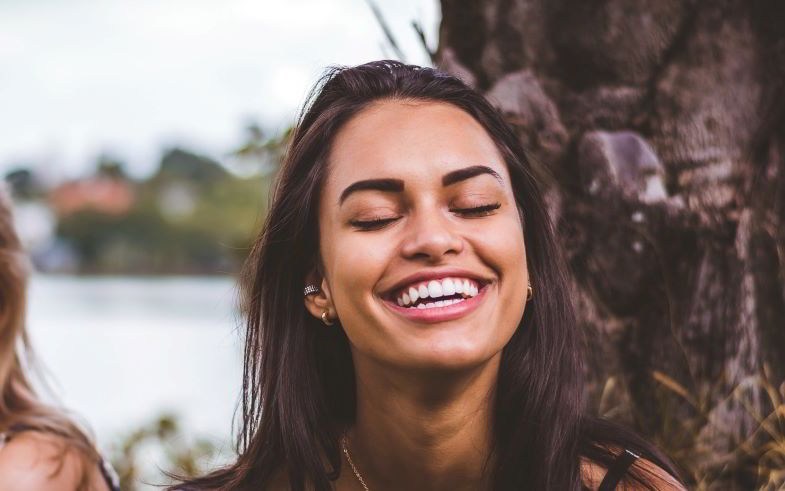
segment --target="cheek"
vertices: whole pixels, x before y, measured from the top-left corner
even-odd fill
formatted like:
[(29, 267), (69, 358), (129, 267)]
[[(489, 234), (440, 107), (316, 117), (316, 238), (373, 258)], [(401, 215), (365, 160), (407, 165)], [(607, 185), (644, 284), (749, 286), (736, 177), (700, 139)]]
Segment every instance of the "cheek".
[(324, 259), (336, 308), (342, 316), (352, 314), (347, 308), (351, 309), (350, 305), (357, 305), (365, 300), (383, 274), (385, 265), (390, 261), (389, 241), (378, 241), (359, 233), (353, 233), (336, 237), (326, 245)]
[(501, 293), (504, 302), (515, 302), (519, 299), (525, 298), (528, 279), (525, 245), (521, 225), (517, 217), (504, 220), (500, 220), (494, 231), (489, 231), (482, 235), (477, 247), (483, 257), (496, 271), (500, 278)]
[(526, 269), (526, 254), (522, 228), (520, 223), (516, 218), (509, 217), (496, 223), (495, 231), (487, 231), (482, 235), (482, 239), (484, 247), (488, 252), (489, 256), (505, 276), (512, 274), (516, 274), (522, 276)]

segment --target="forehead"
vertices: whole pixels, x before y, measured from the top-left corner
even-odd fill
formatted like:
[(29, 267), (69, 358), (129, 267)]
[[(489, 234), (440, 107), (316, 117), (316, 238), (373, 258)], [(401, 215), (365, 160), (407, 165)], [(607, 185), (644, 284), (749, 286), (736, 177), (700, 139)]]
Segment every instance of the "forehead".
[(401, 178), (405, 181), (428, 179), (440, 180), (446, 172), (471, 165), (487, 165), (509, 182), (506, 166), (494, 142), (485, 130), (472, 116), (453, 105), (439, 102), (405, 101), (390, 100), (376, 103), (364, 109), (345, 124), (334, 139), (329, 158), (329, 166), (325, 194), (337, 194), (339, 188), (358, 180), (391, 177)]

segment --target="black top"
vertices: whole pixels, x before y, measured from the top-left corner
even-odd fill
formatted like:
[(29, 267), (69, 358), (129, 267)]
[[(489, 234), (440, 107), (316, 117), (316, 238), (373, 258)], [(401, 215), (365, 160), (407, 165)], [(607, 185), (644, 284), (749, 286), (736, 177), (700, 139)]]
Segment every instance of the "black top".
[[(100, 472), (110, 491), (120, 491), (119, 478), (109, 462), (101, 457), (98, 463), (96, 463), (99, 467)], [(0, 432), (0, 449), (17, 434), (26, 431), (39, 431), (35, 428), (24, 425), (14, 425), (4, 432)]]
[(598, 489), (598, 491), (613, 491), (632, 463), (639, 458), (639, 455), (625, 448), (625, 451), (619, 455), (609, 468), (605, 476)]

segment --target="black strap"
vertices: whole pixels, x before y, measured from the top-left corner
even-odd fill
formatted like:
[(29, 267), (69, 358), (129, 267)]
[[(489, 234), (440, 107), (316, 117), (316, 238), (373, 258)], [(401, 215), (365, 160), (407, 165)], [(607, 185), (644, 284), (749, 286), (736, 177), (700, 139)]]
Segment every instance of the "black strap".
[(599, 487), (597, 491), (613, 491), (632, 463), (640, 457), (638, 455), (629, 450), (625, 449), (625, 451), (617, 457), (610, 467)]

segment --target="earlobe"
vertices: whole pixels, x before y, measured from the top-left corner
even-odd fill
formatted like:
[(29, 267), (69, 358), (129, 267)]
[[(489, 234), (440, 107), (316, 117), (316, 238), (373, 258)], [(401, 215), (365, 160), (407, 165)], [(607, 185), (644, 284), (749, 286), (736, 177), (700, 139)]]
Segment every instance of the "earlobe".
[(317, 281), (314, 274), (309, 274), (306, 280), (306, 286), (304, 287), (305, 303), (306, 309), (316, 318), (321, 319), (326, 325), (331, 325), (334, 318), (332, 311), (332, 303), (330, 299), (329, 289), (326, 280)]

